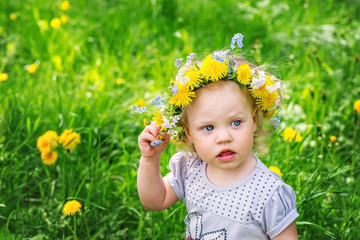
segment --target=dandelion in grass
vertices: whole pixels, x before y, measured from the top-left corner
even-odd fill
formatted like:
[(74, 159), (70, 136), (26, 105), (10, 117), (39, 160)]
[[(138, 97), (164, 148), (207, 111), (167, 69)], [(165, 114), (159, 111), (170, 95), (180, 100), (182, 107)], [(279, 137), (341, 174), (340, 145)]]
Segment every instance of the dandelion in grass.
[(290, 127), (286, 127), (283, 132), (282, 135), (284, 139), (285, 140), (290, 142), (294, 141), (297, 142), (301, 142), (303, 138), (302, 137), (296, 130)]
[(61, 25), (61, 20), (59, 18), (55, 18), (51, 20), (50, 25), (53, 29), (56, 29), (60, 27)]
[(236, 68), (237, 72), (237, 80), (242, 84), (246, 85), (250, 83), (251, 77), (251, 69), (249, 65), (245, 63), (242, 64), (241, 63), (237, 69)]
[(354, 103), (354, 110), (356, 113), (360, 113), (360, 98), (358, 101), (357, 99)]
[(195, 92), (188, 89), (187, 85), (177, 84), (177, 90), (178, 90), (176, 94), (174, 94), (170, 100), (170, 104), (180, 107), (185, 107), (192, 101), (191, 98), (194, 97), (195, 97)]
[(116, 82), (116, 85), (120, 85), (125, 83), (125, 80), (121, 78), (117, 78), (115, 82)]
[(45, 151), (41, 152), (41, 158), (44, 164), (49, 165), (49, 166), (55, 164), (55, 161), (56, 163), (58, 157), (58, 153), (56, 151), (52, 151), (48, 152)]
[(64, 132), (60, 135), (59, 140), (59, 144), (60, 144), (67, 150), (71, 150), (75, 149), (75, 148), (80, 141), (80, 134), (73, 132), (73, 129), (66, 129), (68, 130), (64, 130)]
[(25, 68), (28, 72), (32, 74), (36, 72), (38, 67), (38, 64), (34, 63), (33, 63), (29, 65), (24, 66), (26, 67)]
[(69, 1), (63, 1), (60, 6), (61, 10), (66, 11), (68, 10), (70, 6)]
[(333, 143), (337, 141), (337, 137), (335, 136), (330, 136), (330, 142)]
[(277, 174), (281, 177), (283, 176), (283, 175), (278, 167), (272, 166), (270, 166), (269, 169)]
[(139, 107), (143, 107), (147, 104), (146, 103), (144, 99), (141, 99), (137, 100), (137, 106)]
[(41, 32), (44, 32), (48, 30), (49, 28), (49, 24), (47, 20), (38, 20), (37, 24), (38, 24), (39, 27)]
[(62, 24), (66, 24), (68, 21), (68, 16), (64, 15), (63, 14), (60, 18)]
[(37, 148), (42, 152), (49, 153), (47, 152), (52, 152), (58, 144), (58, 134), (54, 131), (50, 130), (46, 132), (41, 136), (37, 139)]
[(82, 207), (81, 203), (76, 200), (72, 200), (67, 202), (66, 203), (63, 208), (63, 213), (67, 216), (73, 215), (78, 212), (81, 208)]
[(220, 62), (214, 59), (212, 55), (208, 55), (204, 60), (201, 67), (200, 74), (207, 79), (211, 79), (211, 81), (217, 81), (224, 78), (227, 74), (229, 70), (229, 66), (226, 63)]
[(4, 73), (0, 73), (0, 82), (5, 81), (8, 79), (8, 74)]
[(9, 18), (13, 21), (19, 16), (15, 13), (11, 13), (9, 16)]

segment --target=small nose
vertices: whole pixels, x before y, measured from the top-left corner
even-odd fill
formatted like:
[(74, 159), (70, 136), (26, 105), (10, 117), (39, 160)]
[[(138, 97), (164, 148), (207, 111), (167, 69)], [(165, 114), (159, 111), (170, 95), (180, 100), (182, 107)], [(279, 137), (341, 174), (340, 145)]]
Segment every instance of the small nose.
[(217, 139), (217, 143), (223, 143), (232, 141), (232, 137), (228, 129), (220, 129), (218, 130)]

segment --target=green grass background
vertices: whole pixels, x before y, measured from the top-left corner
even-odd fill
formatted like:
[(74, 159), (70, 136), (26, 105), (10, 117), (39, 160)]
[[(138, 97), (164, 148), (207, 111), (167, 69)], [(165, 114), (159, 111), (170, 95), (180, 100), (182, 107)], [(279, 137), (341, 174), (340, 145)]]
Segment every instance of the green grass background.
[[(144, 211), (137, 196), (136, 177), (139, 154), (136, 138), (143, 128), (142, 117), (130, 110), (140, 98), (148, 102), (165, 89), (177, 70), (173, 62), (180, 57), (184, 58), (191, 52), (203, 54), (228, 47), (234, 33), (240, 32), (245, 35), (243, 52), (253, 63), (273, 65), (272, 73), (284, 80), (286, 96), (282, 112), (282, 123), (272, 134), (273, 139), (269, 145), (271, 153), (260, 157), (267, 166), (273, 165), (282, 169), (284, 181), (293, 187), (297, 195), (297, 207), (300, 215), (297, 221), (299, 239), (360, 239), (360, 153), (360, 115), (354, 112), (353, 104), (360, 96), (360, 1), (310, 0), (302, 1), (280, 0), (249, 1), (221, 0), (190, 1), (152, 0), (72, 0), (68, 11), (61, 11), (59, 0), (0, 0), (0, 72), (9, 74), (8, 80), (0, 83), (0, 239), (185, 239), (185, 225), (183, 221), (186, 210), (181, 202), (162, 212)], [(60, 132), (71, 127), (81, 135), (81, 142), (73, 152), (61, 152), (55, 166), (43, 165), (36, 144), (37, 138), (48, 130)], [(74, 217), (67, 217), (62, 212), (63, 203), (74, 198), (83, 203), (82, 211)], [(287, 142), (281, 136), (281, 132), (286, 126), (295, 128), (304, 138), (301, 143)], [(68, 22), (57, 29), (41, 29), (53, 19), (67, 14)], [(171, 145), (162, 156), (161, 170), (165, 175), (169, 158), (177, 149)], [(40, 64), (34, 75), (27, 72), (25, 66), (35, 62)], [(337, 141), (331, 144), (329, 136), (337, 136)], [(125, 80), (123, 84), (116, 84), (117, 77)], [(18, 16), (14, 21), (9, 18), (12, 12)]]

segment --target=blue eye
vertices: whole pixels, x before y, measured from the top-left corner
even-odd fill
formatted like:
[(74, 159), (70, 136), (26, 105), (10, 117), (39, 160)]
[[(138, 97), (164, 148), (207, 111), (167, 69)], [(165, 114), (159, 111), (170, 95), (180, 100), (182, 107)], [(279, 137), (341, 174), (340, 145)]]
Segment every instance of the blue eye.
[(215, 128), (211, 125), (208, 125), (204, 127), (204, 130), (209, 131), (211, 131)]
[(232, 122), (231, 125), (232, 126), (236, 126), (236, 127), (241, 125), (241, 121), (240, 120), (236, 120)]

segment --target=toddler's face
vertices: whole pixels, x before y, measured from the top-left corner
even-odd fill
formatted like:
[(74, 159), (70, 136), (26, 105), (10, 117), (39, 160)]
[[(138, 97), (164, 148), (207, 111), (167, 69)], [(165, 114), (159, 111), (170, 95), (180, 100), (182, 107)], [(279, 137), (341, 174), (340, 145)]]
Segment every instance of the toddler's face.
[(257, 128), (256, 116), (245, 93), (243, 93), (237, 84), (232, 81), (215, 82), (197, 90), (195, 99), (186, 109), (187, 122), (186, 135), (189, 142), (194, 145), (195, 150), (201, 159), (213, 167), (225, 170), (237, 170), (246, 161), (252, 158), (251, 152), (253, 145), (253, 135)]

